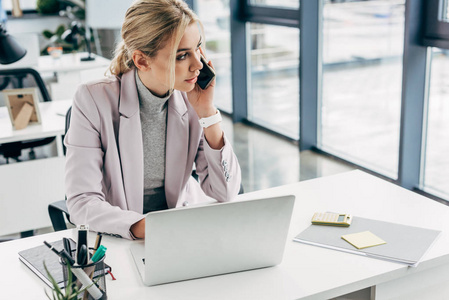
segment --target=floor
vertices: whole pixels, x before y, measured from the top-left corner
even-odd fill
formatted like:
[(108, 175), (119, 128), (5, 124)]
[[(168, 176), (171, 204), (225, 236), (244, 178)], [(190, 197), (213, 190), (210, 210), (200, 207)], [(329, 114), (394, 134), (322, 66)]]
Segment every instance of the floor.
[[(259, 129), (241, 123), (233, 124), (229, 117), (224, 116), (222, 127), (232, 144), (241, 166), (242, 174), (242, 183), (245, 192), (249, 192), (264, 189), (314, 178), (352, 170), (353, 166), (348, 166), (334, 159), (309, 151), (304, 151), (299, 153), (297, 144)], [(52, 231), (51, 227), (35, 230), (35, 234), (46, 233)], [(18, 234), (0, 237), (0, 239), (11, 238), (19, 238), (20, 234)]]
[(223, 129), (232, 142), (234, 150), (239, 160), (242, 172), (242, 184), (246, 193), (247, 192), (264, 189), (305, 180), (353, 170), (354, 168), (336, 160), (310, 151), (299, 152), (299, 148), (297, 144), (259, 129), (241, 123), (233, 124), (230, 119), (226, 117), (223, 122)]

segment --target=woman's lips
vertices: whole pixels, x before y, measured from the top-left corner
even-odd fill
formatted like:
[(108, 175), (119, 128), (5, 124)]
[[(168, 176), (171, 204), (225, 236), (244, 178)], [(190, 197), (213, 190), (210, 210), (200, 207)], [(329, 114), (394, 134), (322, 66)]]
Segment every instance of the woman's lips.
[(198, 76), (196, 76), (190, 79), (185, 80), (186, 82), (191, 83), (193, 84), (197, 82)]

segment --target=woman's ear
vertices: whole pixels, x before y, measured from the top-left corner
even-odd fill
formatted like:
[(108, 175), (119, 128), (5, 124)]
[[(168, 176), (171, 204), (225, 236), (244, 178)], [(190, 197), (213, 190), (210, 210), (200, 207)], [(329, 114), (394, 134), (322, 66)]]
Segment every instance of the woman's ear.
[(139, 50), (135, 50), (132, 55), (132, 57), (134, 64), (138, 69), (142, 71), (146, 71), (150, 69), (150, 66), (149, 59), (143, 52)]

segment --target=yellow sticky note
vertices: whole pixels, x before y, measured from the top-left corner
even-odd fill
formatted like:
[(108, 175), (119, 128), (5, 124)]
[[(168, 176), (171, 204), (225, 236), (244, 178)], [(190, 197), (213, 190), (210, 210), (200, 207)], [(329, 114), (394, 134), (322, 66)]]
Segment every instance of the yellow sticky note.
[(349, 234), (341, 236), (342, 240), (343, 239), (358, 249), (360, 249), (386, 244), (386, 242), (380, 238), (369, 231), (364, 231), (364, 232)]

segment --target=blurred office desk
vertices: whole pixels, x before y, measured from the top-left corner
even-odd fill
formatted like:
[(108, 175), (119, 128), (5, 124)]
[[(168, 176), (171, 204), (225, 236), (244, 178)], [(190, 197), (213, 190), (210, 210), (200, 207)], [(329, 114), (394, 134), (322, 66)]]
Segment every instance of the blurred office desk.
[(81, 52), (77, 53), (63, 54), (59, 59), (55, 59), (48, 55), (39, 57), (38, 64), (36, 70), (40, 72), (66, 72), (79, 71), (100, 68), (104, 69), (105, 72), (111, 61), (109, 59), (93, 54), (92, 55), (96, 59), (91, 61), (81, 61), (81, 58), (89, 56), (86, 52)]
[(21, 130), (13, 130), (6, 107), (0, 107), (0, 144), (49, 137), (56, 137), (56, 147), (52, 157), (39, 158), (32, 160), (0, 165), (0, 236), (44, 227), (51, 226), (47, 208), (48, 204), (55, 201), (64, 199), (64, 166), (65, 158), (63, 153), (62, 138), (65, 128), (65, 113), (71, 104), (71, 100), (44, 102), (39, 103), (42, 124), (32, 124)]
[(0, 65), (0, 69), (5, 69), (29, 67), (33, 68), (39, 72), (47, 84), (53, 101), (57, 100), (72, 99), (79, 84), (103, 77), (111, 62), (109, 59), (93, 54), (96, 60), (90, 61), (81, 61), (82, 58), (88, 55), (85, 51), (78, 53), (63, 54), (60, 58), (56, 59), (50, 56), (39, 56), (37, 61), (31, 62), (26, 61), (24, 62), (19, 61), (10, 65)]
[[(290, 194), (296, 195), (296, 202), (288, 236), (284, 258), (280, 265), (273, 267), (150, 287), (144, 286), (133, 260), (129, 249), (130, 245), (140, 241), (133, 241), (104, 236), (102, 243), (107, 247), (106, 262), (111, 265), (116, 281), (112, 281), (109, 275), (106, 280), (108, 299), (259, 299), (330, 299), (361, 290), (369, 292), (363, 296), (359, 294), (351, 299), (449, 299), (449, 207), (362, 172), (354, 171), (251, 193), (240, 195), (240, 199)], [(293, 237), (310, 225), (311, 216), (317, 211), (332, 211), (353, 213), (353, 215), (442, 230), (442, 234), (425, 256), (416, 269), (405, 265), (293, 242)], [(0, 281), (3, 285), (2, 294), (6, 299), (12, 299), (19, 290), (23, 299), (43, 299), (46, 285), (18, 259), (18, 252), (31, 247), (41, 245), (43, 240), (54, 241), (66, 237), (76, 238), (74, 230), (68, 230), (0, 244)], [(95, 234), (91, 232), (89, 243), (94, 244)], [(179, 249), (181, 256), (183, 250)]]
[(110, 60), (94, 54), (95, 60), (91, 61), (81, 61), (81, 57), (87, 57), (87, 53), (83, 53), (63, 54), (60, 59), (55, 59), (50, 56), (40, 56), (36, 70), (41, 73), (44, 78), (53, 78), (48, 83), (53, 100), (72, 99), (79, 84), (104, 77), (104, 75), (110, 64)]

